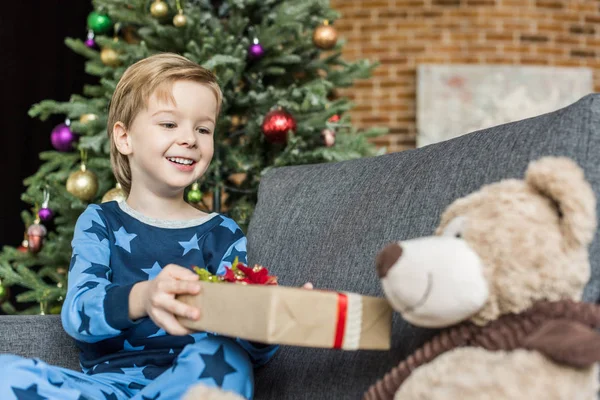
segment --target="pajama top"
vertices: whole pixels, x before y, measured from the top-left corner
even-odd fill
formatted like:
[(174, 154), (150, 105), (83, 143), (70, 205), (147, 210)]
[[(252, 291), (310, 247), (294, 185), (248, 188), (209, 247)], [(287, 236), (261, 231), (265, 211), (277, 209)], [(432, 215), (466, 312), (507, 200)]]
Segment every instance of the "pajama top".
[[(195, 266), (206, 269), (213, 274), (223, 274), (226, 266), (231, 266), (236, 257), (246, 265), (246, 239), (241, 229), (232, 219), (217, 213), (189, 221), (175, 221), (155, 220), (139, 214), (124, 202), (111, 201), (100, 205), (90, 204), (77, 221), (72, 242), (73, 252), (69, 268), (67, 295), (61, 313), (62, 323), (67, 333), (75, 338), (80, 351), (80, 361), (83, 371), (88, 374), (107, 372), (142, 374), (147, 379), (153, 379), (172, 365), (178, 355), (187, 344), (199, 342), (212, 333), (200, 332), (185, 336), (169, 335), (148, 317), (133, 321), (128, 318), (129, 293), (135, 283), (155, 278), (165, 266), (172, 263), (188, 268)], [(246, 350), (254, 366), (265, 364), (275, 353), (277, 346), (266, 346), (239, 339), (230, 339)]]

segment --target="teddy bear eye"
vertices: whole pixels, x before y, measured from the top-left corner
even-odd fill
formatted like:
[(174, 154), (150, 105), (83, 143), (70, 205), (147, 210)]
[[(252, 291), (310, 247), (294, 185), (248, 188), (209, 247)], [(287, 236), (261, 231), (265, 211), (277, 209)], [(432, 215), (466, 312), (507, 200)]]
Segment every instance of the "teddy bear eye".
[(463, 232), (466, 224), (466, 220), (465, 216), (459, 216), (450, 221), (447, 225), (443, 232), (443, 236), (459, 238), (460, 240), (463, 236)]

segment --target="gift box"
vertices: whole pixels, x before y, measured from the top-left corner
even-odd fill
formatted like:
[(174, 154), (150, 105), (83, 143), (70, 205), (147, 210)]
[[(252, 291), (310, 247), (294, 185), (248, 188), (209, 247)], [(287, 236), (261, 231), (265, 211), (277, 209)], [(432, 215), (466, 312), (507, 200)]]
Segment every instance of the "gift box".
[(390, 345), (392, 310), (386, 299), (359, 295), (352, 293), (305, 289), (268, 285), (246, 285), (231, 283), (221, 283), (201, 282), (202, 289), (199, 295), (181, 295), (177, 298), (185, 303), (199, 307), (202, 311), (202, 317), (196, 321), (178, 317), (183, 326), (196, 331), (206, 331), (263, 343), (354, 350), (362, 349), (375, 350), (388, 350)]

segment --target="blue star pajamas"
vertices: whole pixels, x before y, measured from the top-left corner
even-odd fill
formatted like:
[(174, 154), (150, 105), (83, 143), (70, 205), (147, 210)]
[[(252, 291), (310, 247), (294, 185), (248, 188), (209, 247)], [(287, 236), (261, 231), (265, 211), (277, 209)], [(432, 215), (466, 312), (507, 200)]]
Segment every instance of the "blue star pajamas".
[(0, 384), (0, 399), (177, 399), (192, 385), (200, 383), (233, 391), (249, 399), (253, 396), (253, 368), (264, 364), (274, 355), (278, 346), (269, 346), (199, 331), (187, 336), (171, 336), (156, 325), (148, 317), (133, 321), (129, 320), (128, 297), (134, 283), (155, 278), (164, 266), (171, 263), (189, 268), (197, 266), (215, 274), (223, 274), (236, 258), (246, 264), (246, 237), (233, 220), (216, 213), (191, 221), (169, 221), (150, 219), (129, 208), (126, 203), (112, 202), (89, 206), (77, 221), (72, 243), (73, 253), (69, 269), (68, 289), (61, 316), (64, 330), (75, 339), (80, 351), (81, 373), (46, 364), (42, 361), (7, 355), (0, 356), (0, 372), (4, 378)]

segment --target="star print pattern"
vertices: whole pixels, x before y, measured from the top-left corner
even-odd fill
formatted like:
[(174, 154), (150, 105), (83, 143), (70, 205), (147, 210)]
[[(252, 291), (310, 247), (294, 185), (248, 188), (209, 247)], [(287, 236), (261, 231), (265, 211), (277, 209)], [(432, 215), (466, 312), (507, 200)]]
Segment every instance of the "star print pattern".
[(189, 252), (194, 249), (199, 250), (197, 234), (193, 234), (195, 235), (188, 241), (183, 241), (178, 243), (184, 248), (183, 255), (184, 256)]
[(223, 346), (221, 345), (213, 355), (200, 353), (200, 356), (204, 362), (205, 366), (198, 379), (209, 378), (213, 379), (218, 386), (222, 386), (224, 380), (227, 375), (236, 372), (236, 369), (225, 360)]
[(92, 226), (84, 231), (85, 232), (91, 234), (96, 235), (98, 241), (102, 242), (101, 241), (107, 238), (106, 232), (106, 228), (102, 225), (96, 222), (97, 221), (92, 221), (91, 225)]
[(50, 378), (48, 382), (52, 385), (59, 388), (64, 384), (64, 381), (56, 382), (52, 382), (54, 381), (50, 380)]
[(105, 400), (118, 400), (117, 396), (113, 393), (109, 393), (102, 391), (103, 396), (104, 394)]
[(151, 268), (143, 269), (141, 270), (144, 272), (148, 275), (148, 278), (146, 279), (152, 279), (156, 277), (162, 270), (162, 269), (158, 262), (155, 262)]
[(236, 257), (240, 260), (244, 260), (247, 258), (247, 254), (245, 250), (243, 251), (238, 250), (235, 246), (232, 246), (231, 252), (224, 259), (223, 257), (223, 261), (228, 263), (231, 264), (235, 261)]
[(90, 281), (88, 281), (83, 284), (83, 285), (78, 286), (78, 289), (86, 288), (90, 289), (94, 289), (97, 285), (98, 287), (99, 282)]
[(93, 275), (97, 277), (97, 278), (101, 278), (108, 279), (108, 274), (110, 273), (110, 269), (106, 266), (101, 264), (93, 263), (92, 263), (91, 267), (90, 267), (83, 271), (83, 273), (85, 273)]
[[(229, 358), (227, 349), (209, 344), (222, 337), (199, 332), (185, 336), (171, 336), (147, 317), (130, 322), (126, 305), (132, 285), (138, 282), (154, 279), (167, 264), (176, 264), (188, 268), (198, 266), (216, 274), (224, 264), (231, 264), (236, 257), (246, 264), (246, 240), (242, 231), (233, 220), (218, 214), (198, 225), (175, 228), (160, 228), (139, 220), (123, 211), (116, 201), (88, 207), (78, 220), (73, 240), (73, 252), (69, 274), (69, 288), (63, 307), (63, 322), (66, 331), (77, 340), (82, 353), (80, 359), (83, 371), (88, 375), (109, 372), (131, 379), (132, 385), (128, 390), (139, 389), (143, 383), (166, 374), (176, 374), (176, 381), (183, 379), (200, 380), (210, 385), (225, 385), (234, 379), (246, 379), (248, 375), (236, 373), (246, 369), (238, 367), (248, 362), (248, 357)], [(238, 350), (248, 353), (252, 362), (259, 365), (271, 358), (276, 347), (270, 352), (240, 345)], [(186, 346), (197, 346), (198, 350), (183, 363), (179, 358)], [(148, 393), (141, 392), (148, 399), (161, 394), (151, 387)], [(164, 398), (174, 398), (160, 390)], [(114, 394), (106, 391), (105, 397)], [(188, 372), (195, 365), (194, 373)], [(97, 391), (98, 398), (104, 397)]]
[(239, 230), (241, 231), (241, 230), (237, 224), (231, 219), (227, 218), (224, 218), (220, 225), (221, 226), (228, 229), (234, 234)]
[(78, 330), (81, 334), (81, 332), (86, 332), (91, 335), (90, 328), (90, 318), (85, 312), (85, 305), (83, 305), (81, 311), (79, 311), (79, 316), (81, 320), (81, 325), (80, 325)]
[(122, 248), (127, 252), (131, 253), (130, 243), (133, 239), (137, 237), (137, 235), (133, 233), (128, 233), (122, 225), (118, 231), (114, 231), (115, 239), (115, 245)]
[(127, 340), (125, 340), (124, 343), (124, 350), (129, 351), (137, 351), (142, 350), (146, 347), (144, 345), (138, 346), (134, 346)]
[(12, 387), (13, 392), (17, 399), (18, 400), (43, 400), (48, 399), (38, 394), (38, 384), (33, 384), (26, 389), (23, 389)]
[(70, 262), (69, 269), (69, 273), (72, 270), (77, 260), (77, 254), (73, 254)]

